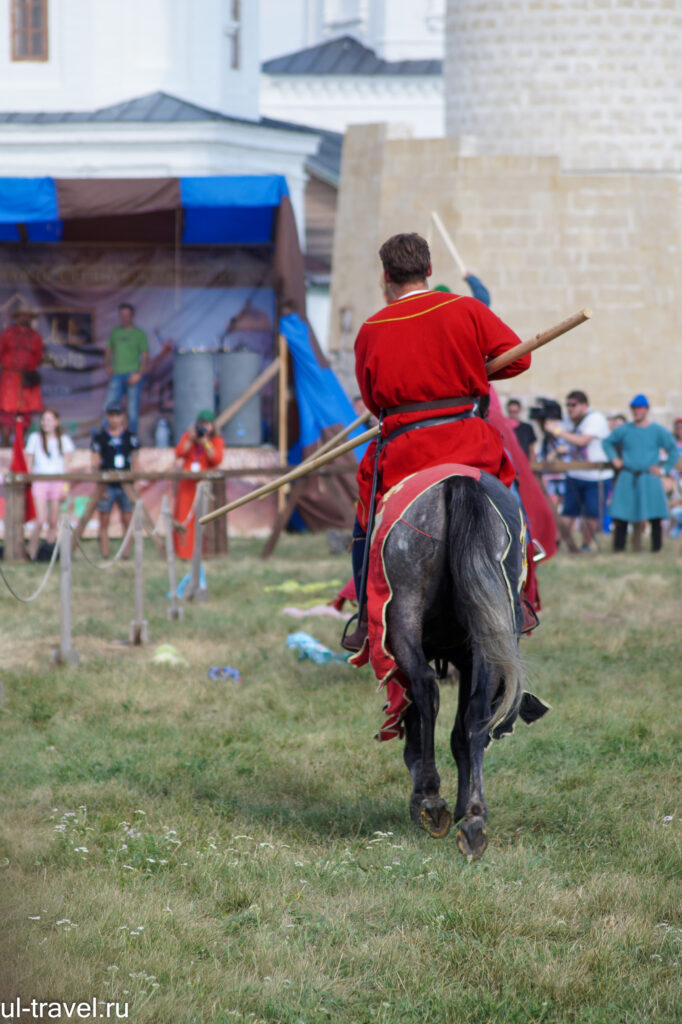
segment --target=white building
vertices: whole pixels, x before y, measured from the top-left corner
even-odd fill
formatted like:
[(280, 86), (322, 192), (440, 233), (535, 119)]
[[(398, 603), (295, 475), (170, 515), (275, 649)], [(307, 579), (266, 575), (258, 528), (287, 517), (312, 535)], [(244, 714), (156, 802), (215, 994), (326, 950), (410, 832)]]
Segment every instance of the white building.
[(406, 125), (415, 137), (441, 137), (445, 134), (441, 59), (415, 59), (387, 60), (349, 34), (267, 61), (262, 66), (261, 91), (261, 109), (267, 115), (342, 133), (350, 124), (394, 122)]
[(337, 0), (265, 0), (260, 0), (261, 21), (260, 38), (260, 57), (262, 61), (311, 47), (344, 35), (350, 35), (388, 61), (408, 59), (419, 60), (442, 59), (444, 42), (445, 0)]
[(118, 0), (114, 3), (85, 0), (0, 0), (0, 143), (4, 176), (121, 177), (280, 173), (286, 176), (301, 237), (305, 230), (304, 197), (306, 159), (317, 151), (318, 137), (308, 129), (259, 117), (258, 4), (227, 0)]

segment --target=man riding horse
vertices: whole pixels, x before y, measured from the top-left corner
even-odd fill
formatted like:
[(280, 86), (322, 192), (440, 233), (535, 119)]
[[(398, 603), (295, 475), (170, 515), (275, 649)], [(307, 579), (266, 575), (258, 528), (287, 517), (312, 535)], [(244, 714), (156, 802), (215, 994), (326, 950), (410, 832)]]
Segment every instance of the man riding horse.
[[(444, 463), (464, 463), (494, 475), (509, 487), (516, 477), (515, 470), (504, 450), (501, 434), (477, 413), (480, 401), (490, 394), (486, 362), (520, 344), (520, 338), (478, 299), (428, 289), (427, 279), (432, 271), (429, 247), (422, 237), (414, 233), (392, 235), (380, 249), (387, 305), (363, 323), (355, 343), (356, 375), (363, 402), (381, 422), (381, 439), (375, 499), (410, 474)], [(345, 636), (341, 643), (347, 650), (360, 651), (367, 637), (367, 614), (361, 586), (376, 456), (376, 441), (369, 447), (358, 468), (359, 499), (353, 536), (352, 563), (360, 614), (356, 632)], [(492, 375), (491, 380), (516, 376), (529, 368), (531, 359), (527, 354)]]

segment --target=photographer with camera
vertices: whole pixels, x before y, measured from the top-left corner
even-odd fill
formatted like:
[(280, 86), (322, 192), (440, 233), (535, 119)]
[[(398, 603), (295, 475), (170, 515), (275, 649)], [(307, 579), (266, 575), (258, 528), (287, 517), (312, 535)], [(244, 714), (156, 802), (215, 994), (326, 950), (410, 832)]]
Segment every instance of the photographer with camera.
[[(175, 450), (179, 468), (188, 471), (197, 472), (219, 466), (222, 460), (224, 449), (223, 439), (216, 433), (214, 412), (205, 408), (199, 412), (194, 423), (182, 436)], [(191, 480), (181, 480), (178, 485), (173, 514), (175, 521), (186, 527), (184, 532), (174, 531), (174, 544), (176, 555), (181, 558), (191, 559), (194, 547), (195, 514), (190, 515), (196, 492), (196, 483)]]
[[(563, 507), (561, 512), (562, 524), (562, 536), (570, 537), (576, 520), (580, 519), (582, 530), (582, 552), (589, 552), (591, 544), (598, 534), (603, 517), (608, 488), (613, 477), (613, 470), (589, 468), (584, 470), (572, 469), (566, 473), (566, 487)], [(608, 462), (601, 442), (609, 435), (609, 428), (605, 415), (590, 408), (587, 395), (581, 390), (573, 390), (567, 395), (566, 404), (570, 427), (557, 420), (547, 419), (543, 428), (559, 442), (568, 445), (568, 452), (571, 462)]]

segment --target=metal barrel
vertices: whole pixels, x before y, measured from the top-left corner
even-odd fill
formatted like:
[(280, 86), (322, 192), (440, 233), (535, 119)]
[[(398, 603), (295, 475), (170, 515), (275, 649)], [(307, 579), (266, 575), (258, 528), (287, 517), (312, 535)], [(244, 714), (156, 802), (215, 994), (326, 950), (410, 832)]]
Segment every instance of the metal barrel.
[[(259, 374), (261, 369), (261, 356), (259, 352), (243, 349), (233, 351), (222, 352), (218, 355), (219, 375), (219, 408), (225, 409), (242, 395)], [(262, 440), (262, 422), (261, 395), (257, 394), (221, 428), (221, 434), (227, 446), (258, 446)]]
[(174, 410), (173, 417), (173, 434), (176, 442), (195, 420), (198, 413), (203, 409), (215, 410), (215, 351), (206, 349), (183, 350), (179, 349), (174, 352), (173, 365)]

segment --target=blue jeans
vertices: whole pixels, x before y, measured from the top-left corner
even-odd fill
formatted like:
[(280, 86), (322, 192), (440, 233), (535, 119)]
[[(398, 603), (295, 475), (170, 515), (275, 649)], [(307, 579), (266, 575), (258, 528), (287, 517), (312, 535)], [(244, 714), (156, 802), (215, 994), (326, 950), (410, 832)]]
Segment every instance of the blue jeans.
[(135, 384), (128, 384), (131, 374), (113, 374), (110, 379), (104, 401), (104, 411), (111, 405), (119, 405), (122, 401), (124, 394), (126, 394), (126, 409), (128, 421), (128, 429), (133, 434), (138, 434), (138, 427), (142, 378)]

